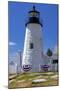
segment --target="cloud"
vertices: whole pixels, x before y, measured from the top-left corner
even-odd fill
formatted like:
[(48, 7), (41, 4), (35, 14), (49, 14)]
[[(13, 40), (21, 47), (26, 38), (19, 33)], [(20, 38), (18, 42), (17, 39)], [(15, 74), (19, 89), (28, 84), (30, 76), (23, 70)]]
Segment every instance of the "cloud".
[(9, 46), (15, 46), (17, 44), (14, 42), (9, 42)]

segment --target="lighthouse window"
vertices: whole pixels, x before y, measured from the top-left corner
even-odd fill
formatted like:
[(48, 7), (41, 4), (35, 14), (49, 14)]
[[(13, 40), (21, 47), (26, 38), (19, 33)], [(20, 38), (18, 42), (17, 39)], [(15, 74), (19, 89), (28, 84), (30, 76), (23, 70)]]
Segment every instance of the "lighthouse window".
[(30, 49), (33, 49), (33, 43), (30, 43)]
[(31, 14), (30, 12), (30, 17), (34, 16), (32, 17), (38, 17), (38, 14), (34, 12), (32, 12)]

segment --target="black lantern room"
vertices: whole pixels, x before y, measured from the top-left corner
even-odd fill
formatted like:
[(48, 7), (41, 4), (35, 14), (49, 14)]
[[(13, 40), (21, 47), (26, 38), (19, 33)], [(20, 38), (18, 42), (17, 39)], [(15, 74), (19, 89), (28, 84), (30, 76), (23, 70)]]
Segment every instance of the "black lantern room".
[(43, 26), (40, 20), (39, 21), (40, 17), (39, 19), (40, 13), (41, 12), (38, 12), (35, 8), (35, 6), (32, 7), (34, 8), (30, 11), (28, 13), (29, 16), (28, 21), (26, 24), (27, 27), (27, 24), (32, 23), (36, 23), (41, 25), (42, 26)]

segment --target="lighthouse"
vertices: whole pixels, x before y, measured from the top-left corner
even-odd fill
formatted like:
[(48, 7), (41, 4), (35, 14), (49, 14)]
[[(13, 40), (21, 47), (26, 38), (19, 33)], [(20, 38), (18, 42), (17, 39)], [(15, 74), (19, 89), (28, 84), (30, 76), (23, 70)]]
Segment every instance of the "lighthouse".
[(44, 65), (43, 54), (43, 44), (42, 29), (43, 26), (40, 18), (40, 12), (36, 10), (35, 6), (33, 6), (32, 10), (28, 12), (28, 20), (25, 25), (26, 29), (25, 37), (24, 46), (23, 54), (22, 59), (22, 67), (23, 71), (28, 72), (26, 71), (34, 72), (38, 72), (42, 71), (42, 65)]

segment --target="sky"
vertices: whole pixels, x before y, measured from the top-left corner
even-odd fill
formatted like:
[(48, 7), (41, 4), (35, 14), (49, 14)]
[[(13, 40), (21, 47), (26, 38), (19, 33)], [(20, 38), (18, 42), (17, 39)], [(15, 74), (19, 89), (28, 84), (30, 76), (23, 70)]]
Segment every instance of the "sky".
[(31, 9), (32, 10), (33, 5), (35, 5), (36, 9), (36, 10), (40, 12), (40, 19), (43, 24), (42, 31), (43, 29), (42, 37), (43, 35), (43, 51), (46, 52), (49, 47), (52, 51), (56, 49), (54, 48), (57, 47), (58, 38), (57, 34), (58, 36), (58, 5), (54, 4), (41, 4), (31, 3), (17, 2), (13, 2), (9, 1), (8, 4), (8, 23), (9, 27), (8, 25), (9, 43), (8, 41), (9, 45), (9, 54), (11, 55), (19, 51), (22, 51), (23, 52), (24, 43), (25, 33), (26, 29), (25, 24), (27, 22), (28, 18), (28, 13)]

